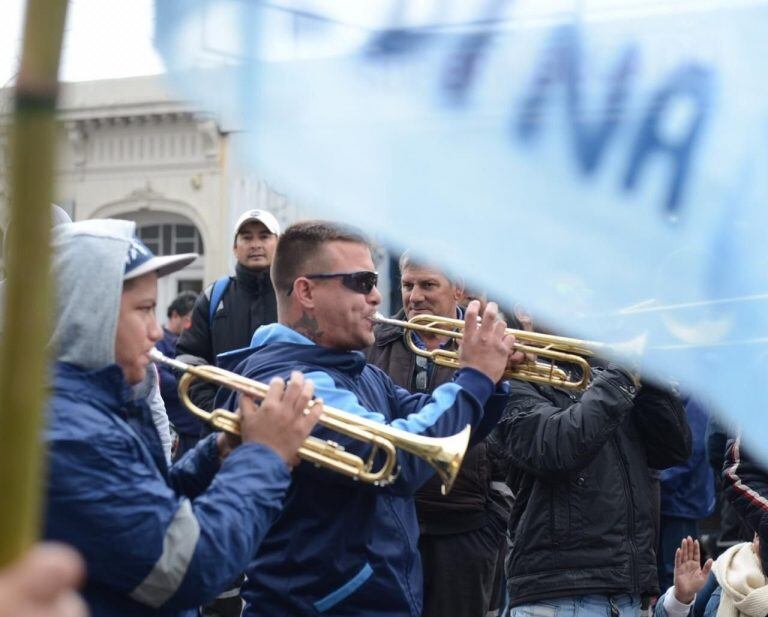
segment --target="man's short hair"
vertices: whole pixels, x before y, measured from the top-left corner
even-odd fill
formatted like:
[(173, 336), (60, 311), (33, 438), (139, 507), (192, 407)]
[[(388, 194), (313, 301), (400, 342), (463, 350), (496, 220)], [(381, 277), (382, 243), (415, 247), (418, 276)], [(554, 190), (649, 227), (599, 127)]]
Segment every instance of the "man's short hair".
[(299, 277), (308, 273), (307, 264), (317, 261), (318, 255), (324, 246), (331, 242), (346, 242), (365, 245), (372, 250), (372, 245), (369, 239), (359, 230), (353, 227), (338, 223), (320, 220), (299, 221), (286, 229), (279, 238), (271, 269), (271, 276), (273, 284), (277, 293), (287, 295), (292, 290), (294, 281)]
[(174, 312), (182, 317), (188, 314), (192, 311), (198, 296), (195, 292), (190, 291), (186, 291), (179, 294), (170, 304), (167, 309), (167, 317), (171, 318)]

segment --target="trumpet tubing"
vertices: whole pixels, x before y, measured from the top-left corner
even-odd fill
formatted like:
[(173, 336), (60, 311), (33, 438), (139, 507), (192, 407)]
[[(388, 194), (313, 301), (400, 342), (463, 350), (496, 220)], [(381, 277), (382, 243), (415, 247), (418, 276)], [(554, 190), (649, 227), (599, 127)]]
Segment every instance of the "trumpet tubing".
[[(506, 332), (515, 336), (514, 350), (537, 358), (509, 368), (503, 373), (506, 378), (517, 379), (564, 388), (580, 390), (587, 388), (591, 375), (591, 368), (585, 358), (595, 355), (599, 351), (605, 349), (605, 345), (572, 338), (549, 335), (508, 328)], [(463, 320), (423, 314), (415, 316), (407, 321), (388, 318), (378, 314), (374, 318), (375, 322), (396, 326), (413, 331), (432, 334), (461, 341), (465, 324)], [(441, 349), (431, 351), (417, 347), (411, 337), (406, 337), (407, 343), (413, 353), (430, 359), (436, 364), (453, 368), (459, 368), (459, 357), (456, 351)], [(579, 375), (573, 378), (561, 365), (568, 365), (579, 369)], [(546, 357), (547, 361), (542, 361), (538, 359)]]
[[(391, 484), (397, 478), (397, 449), (406, 451), (427, 461), (436, 471), (443, 482), (443, 495), (449, 492), (458, 473), (468, 444), (471, 430), (469, 425), (462, 431), (452, 436), (441, 438), (431, 438), (413, 434), (324, 404), (318, 423), (332, 430), (371, 445), (371, 451), (366, 460), (345, 450), (341, 445), (312, 436), (307, 438), (298, 451), (299, 458), (363, 482), (381, 486)], [(268, 389), (266, 384), (211, 365), (194, 366), (167, 357), (154, 348), (150, 354), (153, 362), (165, 364), (183, 373), (179, 381), (179, 397), (190, 412), (220, 430), (240, 436), (240, 422), (237, 414), (220, 408), (209, 412), (194, 404), (189, 397), (189, 387), (197, 380), (203, 380), (259, 400), (266, 396)], [(385, 458), (378, 468), (374, 467), (380, 452)], [(313, 400), (309, 406), (320, 404)]]

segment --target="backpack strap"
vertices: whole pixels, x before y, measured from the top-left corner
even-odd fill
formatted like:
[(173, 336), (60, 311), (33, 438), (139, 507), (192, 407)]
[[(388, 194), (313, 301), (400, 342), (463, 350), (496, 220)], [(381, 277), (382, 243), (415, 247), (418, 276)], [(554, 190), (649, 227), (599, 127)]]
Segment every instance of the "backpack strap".
[(215, 281), (212, 287), (209, 310), (209, 328), (212, 324), (214, 316), (224, 294), (229, 286), (230, 279), (227, 275)]

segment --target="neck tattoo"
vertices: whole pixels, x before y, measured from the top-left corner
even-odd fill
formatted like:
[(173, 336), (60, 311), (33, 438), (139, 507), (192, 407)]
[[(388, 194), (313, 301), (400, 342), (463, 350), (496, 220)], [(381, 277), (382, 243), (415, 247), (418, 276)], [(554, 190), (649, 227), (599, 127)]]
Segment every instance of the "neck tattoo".
[(324, 333), (319, 329), (317, 321), (307, 313), (303, 311), (301, 318), (289, 326), (294, 330), (311, 340), (317, 343)]

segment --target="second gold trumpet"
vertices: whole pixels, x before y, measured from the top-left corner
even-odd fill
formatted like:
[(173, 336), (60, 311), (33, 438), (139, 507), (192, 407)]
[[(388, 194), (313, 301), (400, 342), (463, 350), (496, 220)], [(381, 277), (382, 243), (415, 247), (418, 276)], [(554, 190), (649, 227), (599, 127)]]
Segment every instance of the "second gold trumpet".
[[(514, 335), (516, 340), (514, 349), (537, 358), (546, 358), (547, 361), (528, 360), (519, 365), (508, 368), (504, 375), (508, 379), (516, 379), (570, 389), (582, 390), (586, 388), (591, 378), (591, 368), (585, 357), (593, 356), (600, 350), (606, 349), (605, 345), (564, 337), (543, 334), (514, 329), (507, 329), (507, 333)], [(424, 314), (417, 315), (407, 321), (388, 318), (376, 313), (374, 320), (379, 323), (392, 325), (413, 331), (432, 334), (456, 340), (463, 338), (464, 320)], [(453, 368), (459, 368), (458, 352), (441, 348), (430, 351), (419, 347), (410, 335), (405, 340), (413, 353), (428, 358), (438, 365)], [(565, 365), (577, 370), (564, 370)]]
[[(458, 473), (468, 444), (471, 430), (469, 425), (462, 431), (452, 436), (441, 438), (433, 438), (416, 435), (324, 404), (318, 423), (332, 430), (371, 445), (371, 451), (367, 460), (347, 451), (339, 444), (309, 436), (298, 451), (300, 458), (365, 483), (381, 486), (391, 484), (397, 477), (397, 448), (426, 460), (436, 471), (443, 482), (443, 495), (449, 492)], [(268, 385), (211, 365), (194, 366), (166, 356), (154, 348), (149, 354), (154, 362), (165, 364), (183, 373), (179, 382), (179, 397), (190, 412), (220, 430), (240, 435), (239, 415), (221, 408), (209, 413), (193, 403), (189, 396), (189, 388), (194, 381), (199, 379), (262, 400), (268, 391)], [(378, 452), (383, 452), (384, 459), (378, 468), (374, 468)], [(313, 400), (309, 405), (318, 404)]]

